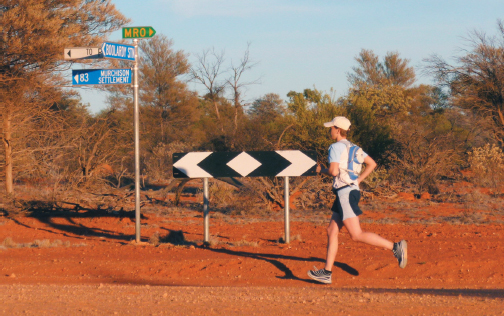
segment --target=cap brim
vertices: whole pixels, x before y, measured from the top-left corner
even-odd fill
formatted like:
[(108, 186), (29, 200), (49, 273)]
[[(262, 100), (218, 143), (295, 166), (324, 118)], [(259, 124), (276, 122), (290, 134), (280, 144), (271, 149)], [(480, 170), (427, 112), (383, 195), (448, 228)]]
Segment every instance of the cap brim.
[(324, 123), (325, 128), (326, 127), (329, 127), (334, 126), (333, 122), (328, 122)]

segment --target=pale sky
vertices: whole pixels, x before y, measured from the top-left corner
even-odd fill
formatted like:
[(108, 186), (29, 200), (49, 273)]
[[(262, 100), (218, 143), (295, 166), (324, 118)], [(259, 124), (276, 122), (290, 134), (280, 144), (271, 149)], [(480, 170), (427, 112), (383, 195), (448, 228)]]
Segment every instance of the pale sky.
[[(174, 41), (174, 49), (188, 53), (190, 62), (195, 61), (196, 55), (209, 48), (225, 52), (228, 63), (238, 63), (250, 42), (250, 59), (258, 63), (246, 76), (245, 82), (261, 78), (261, 83), (249, 87), (245, 95), (245, 100), (250, 102), (268, 93), (278, 93), (284, 100), (290, 90), (301, 92), (308, 87), (327, 92), (332, 88), (336, 91), (336, 96), (343, 96), (348, 90), (347, 75), (356, 64), (354, 59), (363, 48), (373, 50), (380, 58), (390, 51), (399, 52), (400, 56), (410, 60), (410, 65), (416, 68), (418, 83), (432, 83), (431, 78), (421, 76), (419, 68), (423, 65), (422, 60), (435, 53), (451, 61), (453, 56), (460, 55), (460, 49), (466, 47), (464, 39), (470, 31), (477, 30), (492, 35), (497, 35), (497, 19), (504, 19), (504, 0), (465, 0), (449, 1), (439, 0), (393, 1), (349, 0), (345, 1), (253, 0), (112, 0), (119, 10), (133, 21), (129, 26), (152, 26), (158, 34), (163, 34)], [(97, 112), (105, 108), (105, 93), (89, 89), (80, 89), (84, 103), (90, 103), (91, 112)], [(121, 32), (115, 32), (110, 36), (109, 41), (121, 40)], [(198, 88), (191, 84), (192, 89)]]

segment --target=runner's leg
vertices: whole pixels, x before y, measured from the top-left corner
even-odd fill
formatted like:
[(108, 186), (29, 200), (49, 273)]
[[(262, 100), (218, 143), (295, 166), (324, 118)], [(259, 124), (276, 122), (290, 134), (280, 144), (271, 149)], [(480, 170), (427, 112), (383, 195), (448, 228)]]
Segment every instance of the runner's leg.
[(340, 216), (335, 212), (333, 212), (329, 225), (327, 229), (328, 238), (327, 249), (326, 262), (325, 269), (328, 271), (332, 271), (332, 267), (333, 267), (338, 249), (338, 235), (343, 225)]
[(362, 242), (371, 245), (391, 250), (393, 249), (393, 242), (390, 241), (374, 233), (368, 232), (363, 232), (360, 226), (359, 217), (355, 216), (356, 217), (349, 218), (343, 221), (344, 226), (346, 227), (352, 239), (352, 240)]

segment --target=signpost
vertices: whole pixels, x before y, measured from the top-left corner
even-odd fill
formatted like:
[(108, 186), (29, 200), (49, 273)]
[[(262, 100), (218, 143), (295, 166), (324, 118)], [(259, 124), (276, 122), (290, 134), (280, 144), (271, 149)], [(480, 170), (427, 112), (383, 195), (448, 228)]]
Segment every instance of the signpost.
[(92, 69), (72, 70), (72, 82), (73, 86), (94, 85), (123, 84), (131, 84), (133, 75), (134, 121), (135, 161), (135, 238), (137, 243), (141, 242), (140, 237), (140, 175), (139, 116), (138, 93), (139, 84), (138, 79), (138, 38), (151, 38), (157, 33), (151, 26), (145, 27), (131, 27), (123, 28), (123, 38), (128, 38), (133, 39), (134, 45), (129, 45), (117, 43), (104, 42), (101, 47), (92, 47), (64, 48), (64, 60), (71, 60), (101, 58), (107, 58), (134, 61), (133, 69)]
[(122, 38), (125, 39), (145, 38), (149, 38), (153, 37), (156, 33), (156, 32), (152, 27), (148, 26), (149, 27), (126, 27), (122, 28)]
[(81, 70), (72, 70), (72, 83), (74, 86), (85, 85), (98, 85), (121, 84), (131, 84), (132, 80), (132, 73), (131, 69), (83, 69)]
[(103, 58), (101, 48), (97, 47), (78, 47), (74, 48), (65, 48), (64, 51), (64, 58), (65, 60), (86, 59), (92, 59)]
[[(134, 150), (135, 154), (135, 230), (136, 234), (135, 239), (137, 243), (141, 243), (141, 236), (140, 231), (141, 227), (140, 220), (140, 158), (140, 152), (139, 111), (139, 90), (138, 92), (139, 85), (138, 66), (138, 62), (135, 58), (134, 67), (134, 82), (133, 86), (134, 102), (134, 140), (135, 146)], [(133, 39), (134, 47), (135, 57), (138, 56), (138, 39)]]
[(125, 60), (135, 61), (135, 46), (123, 44), (107, 42), (104, 42), (101, 48), (104, 58), (109, 58)]
[(258, 151), (236, 152), (205, 152), (173, 153), (173, 174), (175, 178), (203, 178), (204, 194), (204, 203), (203, 207), (204, 223), (204, 241), (209, 242), (209, 211), (208, 178), (213, 177), (258, 177), (263, 176), (284, 177), (285, 236), (285, 242), (290, 244), (289, 195), (289, 176), (312, 176), (316, 175), (316, 169), (317, 157), (316, 152), (312, 151), (287, 150), (283, 151)]

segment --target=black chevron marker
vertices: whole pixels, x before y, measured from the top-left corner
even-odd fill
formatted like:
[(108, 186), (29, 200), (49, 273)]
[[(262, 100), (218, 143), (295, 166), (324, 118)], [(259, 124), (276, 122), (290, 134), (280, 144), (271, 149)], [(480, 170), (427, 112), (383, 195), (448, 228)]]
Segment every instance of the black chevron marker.
[(240, 152), (215, 152), (196, 165), (215, 177), (243, 177), (237, 172), (226, 164), (228, 163), (240, 154)]
[(286, 168), (291, 165), (291, 162), (285, 159), (285, 158), (273, 151), (257, 151), (255, 152), (246, 152), (248, 154), (261, 163), (261, 166), (256, 169), (248, 175), (248, 177), (265, 176), (275, 176), (279, 173)]
[(315, 151), (248, 151), (246, 152), (207, 152), (173, 153), (173, 175), (175, 178), (234, 177), (251, 177), (270, 176), (275, 177), (280, 175), (283, 176), (315, 176), (317, 156)]

